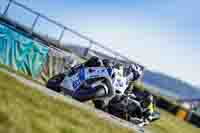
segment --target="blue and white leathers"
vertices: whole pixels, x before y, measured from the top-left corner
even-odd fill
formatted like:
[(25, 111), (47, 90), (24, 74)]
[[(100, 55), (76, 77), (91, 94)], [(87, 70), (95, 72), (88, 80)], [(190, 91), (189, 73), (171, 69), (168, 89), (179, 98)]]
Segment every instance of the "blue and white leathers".
[(113, 88), (115, 89), (115, 93), (116, 91), (118, 95), (123, 95), (128, 86), (128, 81), (127, 76), (126, 78), (123, 74), (123, 69), (114, 69), (115, 76), (112, 80)]

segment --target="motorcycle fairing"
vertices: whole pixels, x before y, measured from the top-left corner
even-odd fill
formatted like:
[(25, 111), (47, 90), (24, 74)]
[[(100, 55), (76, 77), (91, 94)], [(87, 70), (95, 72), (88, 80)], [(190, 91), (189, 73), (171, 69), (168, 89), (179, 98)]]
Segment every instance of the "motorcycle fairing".
[(105, 77), (108, 78), (110, 77), (110, 73), (109, 75), (107, 68), (103, 67), (90, 67), (86, 68), (82, 68), (78, 69), (76, 73), (72, 75), (68, 76), (67, 73), (64, 79), (61, 84), (61, 88), (62, 87), (65, 89), (67, 89), (71, 91), (76, 91), (81, 85), (85, 80), (89, 80), (89, 79)]

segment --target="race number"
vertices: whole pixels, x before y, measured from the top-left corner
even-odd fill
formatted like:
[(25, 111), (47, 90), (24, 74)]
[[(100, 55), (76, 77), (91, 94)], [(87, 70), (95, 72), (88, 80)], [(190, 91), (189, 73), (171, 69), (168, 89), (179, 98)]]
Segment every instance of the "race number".
[(76, 80), (75, 80), (72, 82), (73, 88), (77, 89), (80, 85), (81, 83), (82, 82), (78, 79)]

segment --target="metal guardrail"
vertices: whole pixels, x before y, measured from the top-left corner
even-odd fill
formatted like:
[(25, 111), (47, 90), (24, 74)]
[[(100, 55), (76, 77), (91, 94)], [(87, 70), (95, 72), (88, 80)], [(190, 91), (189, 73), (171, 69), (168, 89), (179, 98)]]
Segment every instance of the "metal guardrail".
[[(100, 48), (101, 48), (109, 53), (113, 54), (116, 59), (118, 59), (120, 58), (128, 63), (134, 62), (132, 61), (123, 55), (118, 52), (115, 51), (96, 41), (82, 34), (77, 31), (66, 26), (38, 12), (14, 0), (6, 0), (9, 1), (5, 8), (5, 9), (1, 15), (6, 18), (7, 16), (7, 14), (12, 4), (23, 9), (35, 15), (35, 17), (33, 23), (32, 22), (31, 27), (27, 27), (31, 29), (31, 32), (35, 32), (35, 30), (34, 30), (36, 26), (39, 22), (38, 21), (39, 19), (43, 19), (61, 28), (61, 31), (57, 39), (56, 40), (58, 41), (58, 45), (61, 44), (61, 40), (63, 39), (63, 36), (66, 31), (69, 32), (74, 35), (88, 42), (89, 44), (89, 46), (86, 52), (90, 51), (90, 48), (94, 45)], [(14, 21), (16, 21), (15, 19)]]

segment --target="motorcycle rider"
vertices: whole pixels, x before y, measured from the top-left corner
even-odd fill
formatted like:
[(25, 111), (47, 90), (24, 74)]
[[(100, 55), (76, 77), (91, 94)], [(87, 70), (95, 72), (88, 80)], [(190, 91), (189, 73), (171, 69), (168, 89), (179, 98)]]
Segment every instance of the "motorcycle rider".
[[(152, 121), (152, 118), (155, 112), (155, 101), (153, 95), (147, 91), (142, 92), (138, 92), (140, 93), (139, 95), (141, 96), (139, 96), (135, 93), (136, 94), (132, 93), (132, 90), (128, 88), (125, 93), (130, 94), (131, 94), (137, 99), (141, 99), (143, 100), (141, 107), (143, 107), (139, 109), (137, 113), (140, 119), (141, 117), (142, 121), (139, 125), (140, 126), (146, 125), (149, 124), (150, 121)], [(144, 68), (142, 66), (135, 64), (131, 64), (133, 65), (130, 65), (128, 70), (127, 73), (127, 78), (132, 81), (140, 80), (140, 79), (142, 76)], [(141, 100), (137, 100), (139, 101)], [(141, 97), (142, 95), (142, 98)]]
[[(140, 79), (142, 76), (144, 69), (143, 67), (137, 64), (133, 64), (124, 66), (120, 63), (117, 63), (114, 70), (116, 79), (115, 80), (113, 83), (116, 88), (115, 88), (116, 93), (115, 95), (110, 102), (109, 105), (110, 106), (109, 111), (116, 115), (115, 113), (120, 112), (118, 109), (120, 109), (122, 112), (123, 115), (124, 109), (129, 109), (126, 111), (131, 112), (136, 112), (137, 114), (137, 116), (142, 117), (142, 110), (141, 108), (137, 108), (137, 110), (133, 109), (135, 108), (128, 107), (129, 102), (122, 102), (128, 97), (136, 98), (136, 96), (132, 92), (132, 88), (130, 87), (132, 83), (133, 82)], [(134, 104), (137, 104), (137, 107), (141, 107), (139, 101), (135, 100), (134, 99)], [(117, 83), (114, 82), (117, 81)]]

